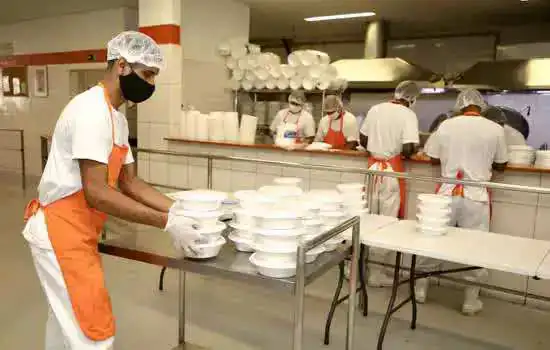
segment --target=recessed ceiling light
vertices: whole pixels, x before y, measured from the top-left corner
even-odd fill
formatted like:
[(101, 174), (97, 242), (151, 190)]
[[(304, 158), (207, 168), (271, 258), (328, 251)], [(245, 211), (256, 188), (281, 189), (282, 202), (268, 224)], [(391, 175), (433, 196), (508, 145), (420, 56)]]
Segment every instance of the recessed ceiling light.
[(324, 21), (336, 20), (347, 19), (358, 18), (367, 17), (371, 17), (377, 15), (373, 12), (364, 12), (360, 13), (352, 13), (333, 15), (325, 16), (311, 17), (305, 18), (305, 21), (309, 22)]

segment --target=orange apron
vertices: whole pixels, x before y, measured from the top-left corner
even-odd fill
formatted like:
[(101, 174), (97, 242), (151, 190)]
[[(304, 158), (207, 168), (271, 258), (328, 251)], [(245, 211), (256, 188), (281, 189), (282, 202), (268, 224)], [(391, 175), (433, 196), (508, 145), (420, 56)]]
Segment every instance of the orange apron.
[[(452, 196), (464, 197), (464, 185), (462, 184), (455, 184), (455, 185), (452, 190)], [(492, 195), (490, 189), (486, 189), (488, 195), (489, 201), (490, 217), (492, 217)], [(456, 180), (463, 180), (464, 178), (464, 173), (462, 170), (458, 170), (456, 176)], [(467, 116), (481, 116), (481, 114), (474, 112), (465, 112), (464, 115)], [(435, 193), (438, 194), (440, 189), (442, 185), (441, 183), (437, 183)]]
[[(404, 172), (404, 164), (400, 154), (399, 154), (387, 160), (378, 158), (372, 156), (368, 157), (368, 169), (370, 169), (374, 164), (379, 163), (380, 165), (380, 170), (383, 171), (387, 169), (389, 164), (394, 172)], [(406, 194), (406, 181), (402, 177), (398, 179), (400, 198), (400, 205), (398, 214), (398, 218), (403, 219), (405, 218)]]
[(328, 132), (324, 139), (324, 143), (331, 144), (333, 149), (345, 149), (347, 144), (346, 138), (343, 131), (344, 111), (340, 115), (340, 131), (334, 131), (332, 128), (332, 118), (329, 118)]
[[(296, 144), (300, 144), (302, 143), (302, 139), (300, 136), (299, 123), (301, 116), (301, 112), (300, 115), (297, 120), (296, 123), (296, 128), (295, 132), (296, 132), (295, 142)], [(283, 121), (283, 123), (287, 123), (288, 116), (290, 113), (288, 110)]]
[[(42, 207), (37, 199), (32, 200), (27, 206), (25, 212), (25, 221), (42, 208), (44, 214), (49, 237), (63, 275), (75, 316), (84, 334), (90, 339), (96, 341), (103, 341), (115, 335), (115, 323), (110, 298), (104, 283), (104, 276), (98, 248), (99, 239), (107, 215), (88, 206), (83, 189), (73, 194)], [(128, 146), (117, 146), (114, 141), (114, 125), (112, 107), (106, 90), (103, 86), (105, 100), (111, 115), (112, 134), (113, 140), (112, 148), (108, 161), (108, 185), (115, 188), (118, 182), (118, 178), (128, 151)]]

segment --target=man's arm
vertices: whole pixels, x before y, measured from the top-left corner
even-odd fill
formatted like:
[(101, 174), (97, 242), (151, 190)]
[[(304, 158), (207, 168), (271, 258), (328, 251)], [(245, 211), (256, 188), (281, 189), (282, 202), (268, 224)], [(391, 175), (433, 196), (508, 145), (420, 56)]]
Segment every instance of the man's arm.
[(110, 215), (115, 216), (128, 221), (152, 226), (160, 228), (165, 228), (168, 218), (168, 214), (151, 208), (129, 197), (108, 185), (107, 180), (108, 172), (107, 165), (96, 161), (80, 159), (79, 163), (83, 189), (88, 205), (95, 209)]
[(124, 165), (119, 178), (119, 187), (122, 192), (129, 197), (151, 208), (161, 212), (168, 212), (174, 201), (157, 190), (138, 177), (136, 173), (135, 163)]
[(365, 148), (366, 149), (367, 149), (368, 141), (368, 137), (366, 136), (362, 133), (360, 133), (360, 142), (361, 146)]

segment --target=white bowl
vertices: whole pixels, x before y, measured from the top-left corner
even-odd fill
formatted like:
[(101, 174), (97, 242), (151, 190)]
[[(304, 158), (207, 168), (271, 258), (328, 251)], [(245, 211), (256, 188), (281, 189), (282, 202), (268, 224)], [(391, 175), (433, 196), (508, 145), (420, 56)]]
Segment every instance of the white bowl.
[(451, 213), (451, 209), (450, 207), (444, 208), (432, 207), (421, 205), (418, 206), (418, 211), (421, 215), (426, 217), (441, 218), (446, 218), (450, 217)]
[(274, 183), (277, 185), (288, 186), (297, 187), (302, 183), (302, 179), (298, 178), (290, 177), (280, 177), (282, 178), (278, 178), (274, 179)]
[(217, 210), (215, 211), (182, 211), (180, 215), (191, 218), (197, 221), (201, 228), (214, 228), (219, 227), (220, 221), (219, 223), (219, 218), (223, 215), (222, 211)]
[(301, 240), (301, 237), (307, 232), (303, 229), (287, 230), (276, 230), (258, 229), (253, 230), (254, 237), (254, 241), (255, 245), (270, 247), (275, 250), (280, 250), (295, 249)]
[(448, 227), (444, 226), (445, 227), (432, 227), (420, 224), (417, 224), (417, 230), (421, 233), (425, 235), (432, 236), (441, 236), (445, 235), (448, 231)]
[(342, 222), (343, 222), (347, 215), (344, 212), (340, 211), (323, 211), (320, 213), (320, 217), (323, 223), (323, 225), (328, 227), (333, 228), (337, 226)]
[(304, 213), (300, 212), (290, 211), (281, 211), (271, 210), (269, 211), (257, 211), (252, 214), (254, 221), (254, 225), (259, 228), (273, 230), (282, 230), (295, 229), (303, 227), (303, 221)]
[(254, 248), (252, 246), (252, 240), (250, 239), (246, 239), (240, 236), (235, 232), (234, 232), (230, 234), (228, 238), (234, 243), (237, 251), (244, 252), (254, 252)]
[(251, 213), (249, 209), (247, 209), (238, 208), (233, 210), (233, 222), (238, 225), (242, 227), (249, 227), (254, 226), (255, 222), (254, 218)]
[(256, 257), (260, 260), (264, 261), (268, 263), (296, 263), (297, 247), (278, 248), (271, 246), (267, 245), (255, 244), (251, 244), (256, 253)]
[(212, 241), (205, 243), (197, 243), (193, 245), (193, 249), (195, 250), (196, 254), (190, 255), (187, 257), (197, 259), (207, 259), (215, 257), (218, 255), (221, 249), (226, 242), (225, 238), (219, 236), (218, 238)]
[(312, 235), (316, 236), (322, 233), (323, 223), (323, 221), (314, 219), (315, 220), (305, 220), (304, 223), (304, 227), (306, 230), (306, 235)]
[(179, 192), (171, 194), (171, 197), (182, 202), (182, 206), (184, 210), (193, 211), (214, 211), (219, 210), (221, 206), (223, 201), (227, 199), (227, 194), (222, 192), (211, 191), (203, 190), (197, 190), (193, 191), (187, 191)]
[(435, 217), (427, 216), (421, 214), (417, 214), (418, 223), (424, 226), (431, 227), (437, 227), (435, 228), (448, 226), (448, 225), (450, 221), (448, 216), (439, 217)]
[(256, 253), (251, 255), (249, 260), (251, 264), (253, 264), (261, 275), (274, 278), (287, 278), (295, 276), (296, 272), (296, 263), (291, 263), (277, 264), (266, 262), (257, 258)]
[(335, 237), (327, 241), (323, 244), (323, 246), (326, 252), (331, 252), (335, 250), (341, 245), (344, 240), (342, 237), (338, 236)]
[(365, 185), (361, 183), (344, 183), (336, 186), (337, 189), (340, 193), (345, 194), (352, 194), (361, 193), (365, 192)]
[(211, 241), (217, 239), (217, 237), (221, 236), (223, 232), (226, 228), (226, 224), (219, 222), (218, 224), (214, 226), (202, 227), (195, 231), (197, 231), (201, 236), (202, 237), (209, 239)]

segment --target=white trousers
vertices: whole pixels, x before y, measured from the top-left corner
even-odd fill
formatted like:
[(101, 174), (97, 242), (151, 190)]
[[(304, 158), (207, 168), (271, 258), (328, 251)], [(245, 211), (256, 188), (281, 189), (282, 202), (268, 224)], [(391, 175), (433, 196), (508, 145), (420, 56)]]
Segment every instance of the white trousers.
[(40, 211), (28, 221), (24, 234), (28, 240), (37, 274), (48, 301), (49, 307), (48, 319), (46, 329), (45, 350), (113, 350), (114, 336), (104, 341), (95, 341), (88, 339), (82, 331), (75, 317), (69, 296), (59, 264), (49, 241), (43, 215)]
[[(399, 186), (399, 182), (396, 178), (386, 177), (375, 177), (373, 186), (370, 213), (393, 217), (398, 217), (401, 202)], [(369, 250), (369, 260), (392, 265), (395, 265), (395, 252), (380, 248), (371, 247)], [(391, 269), (387, 268), (382, 268), (378, 266), (371, 266), (371, 271), (380, 271), (388, 275), (391, 275)], [(369, 169), (374, 170), (379, 170), (379, 164), (375, 164)], [(390, 165), (385, 171), (393, 171)]]
[[(452, 210), (451, 217), (450, 226), (456, 226), (462, 228), (484, 231), (489, 231), (490, 223), (490, 206), (488, 202), (481, 202), (475, 201), (461, 197), (453, 197), (451, 206)], [(424, 271), (428, 272), (436, 270), (462, 268), (467, 266), (459, 264), (441, 261), (436, 259), (419, 256), (417, 260), (417, 266), (416, 270), (420, 272)], [(485, 282), (488, 276), (488, 270), (484, 269), (480, 269), (461, 273), (453, 274), (471, 282), (476, 282), (480, 283)]]

